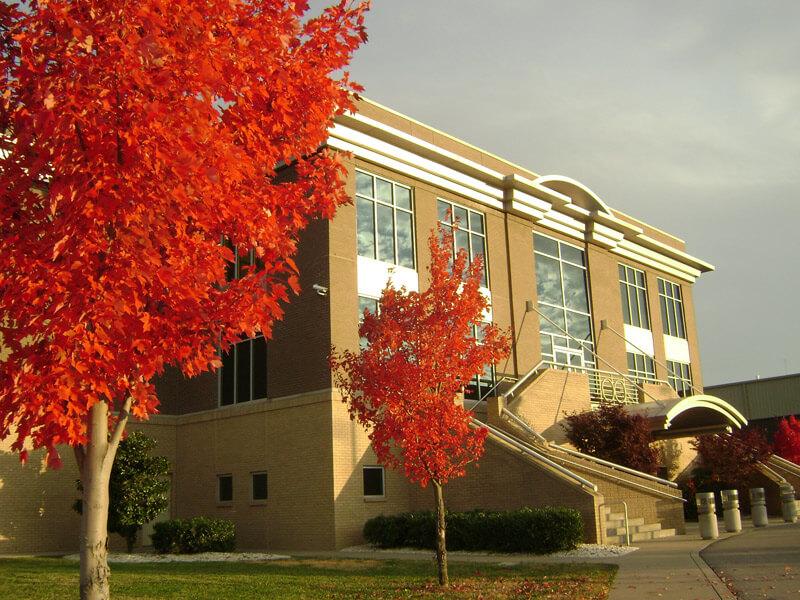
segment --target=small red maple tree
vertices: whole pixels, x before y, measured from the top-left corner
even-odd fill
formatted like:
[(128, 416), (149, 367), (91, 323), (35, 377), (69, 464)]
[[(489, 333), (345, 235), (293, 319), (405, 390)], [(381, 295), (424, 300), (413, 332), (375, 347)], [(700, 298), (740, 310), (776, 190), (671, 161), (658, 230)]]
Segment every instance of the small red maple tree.
[(440, 584), (448, 586), (442, 487), (449, 479), (464, 475), (466, 465), (481, 458), (487, 430), (469, 426), (472, 413), (456, 400), (472, 378), (481, 373), (487, 364), (496, 364), (509, 353), (509, 336), (491, 324), (482, 323), (489, 303), (481, 291), (482, 255), (470, 263), (463, 249), (453, 257), (452, 234), (441, 230), (430, 235), (429, 246), (431, 260), (429, 285), (423, 293), (397, 289), (389, 283), (382, 293), (377, 314), (366, 311), (358, 332), (367, 343), (359, 353), (348, 351), (332, 354), (330, 360), (335, 382), (348, 406), (349, 414), (367, 429), (373, 450), (381, 463), (404, 472), (411, 482), (419, 482), (423, 487), (431, 482), (435, 494), (437, 523), (437, 556)]
[(790, 415), (788, 419), (784, 417), (778, 423), (778, 427), (774, 437), (774, 449), (776, 454), (785, 459), (800, 465), (800, 424), (794, 415)]
[[(365, 37), (362, 6), (344, 0), (312, 19), (306, 18), (307, 2), (283, 0), (89, 0), (29, 0), (20, 5), (0, 4), (0, 135), (0, 402), (0, 439), (10, 437), (24, 462), (28, 449), (46, 448), (48, 466), (60, 465), (57, 445), (73, 446), (84, 490), (81, 538), (81, 597), (107, 597), (106, 527), (109, 472), (128, 417), (146, 418), (158, 405), (151, 379), (169, 365), (178, 366), (187, 377), (220, 365), (219, 355), (243, 335), (269, 334), (290, 292), (298, 289), (293, 259), (299, 232), (312, 217), (329, 218), (347, 197), (341, 184), (342, 165), (323, 149), (334, 116), (352, 108), (348, 75), (336, 76)], [(226, 269), (236, 258), (224, 238), (243, 254), (252, 252), (259, 260), (238, 279), (226, 282)]]
[(690, 444), (696, 451), (701, 460), (704, 467), (710, 470), (711, 474), (721, 483), (735, 488), (742, 489), (747, 487), (751, 479), (769, 459), (773, 453), (771, 445), (767, 441), (764, 431), (757, 427), (736, 430), (729, 434), (702, 435), (695, 438)]

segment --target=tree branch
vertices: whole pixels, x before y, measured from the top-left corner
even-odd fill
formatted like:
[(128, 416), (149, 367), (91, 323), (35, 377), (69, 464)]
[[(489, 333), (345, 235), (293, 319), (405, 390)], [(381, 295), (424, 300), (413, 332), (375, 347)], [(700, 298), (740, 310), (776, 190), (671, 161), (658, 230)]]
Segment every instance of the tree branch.
[(126, 398), (120, 411), (119, 416), (114, 426), (103, 462), (103, 469), (108, 468), (110, 473), (111, 467), (128, 420), (133, 399), (130, 393)]

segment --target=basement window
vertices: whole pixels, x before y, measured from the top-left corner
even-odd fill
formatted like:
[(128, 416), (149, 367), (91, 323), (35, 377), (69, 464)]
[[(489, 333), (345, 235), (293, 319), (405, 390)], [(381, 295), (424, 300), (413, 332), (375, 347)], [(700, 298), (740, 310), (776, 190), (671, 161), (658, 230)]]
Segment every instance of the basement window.
[(363, 494), (365, 498), (381, 498), (385, 497), (384, 478), (384, 468), (380, 466), (365, 466), (363, 469)]

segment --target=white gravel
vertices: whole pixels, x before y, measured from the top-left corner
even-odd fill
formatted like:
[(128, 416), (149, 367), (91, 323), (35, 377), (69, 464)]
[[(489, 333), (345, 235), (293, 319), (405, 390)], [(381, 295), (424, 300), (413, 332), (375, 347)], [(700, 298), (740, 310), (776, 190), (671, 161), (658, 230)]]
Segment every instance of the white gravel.
[[(570, 551), (553, 553), (546, 555), (538, 555), (543, 557), (566, 558), (601, 558), (622, 556), (639, 549), (639, 547), (611, 545), (589, 544), (579, 544), (577, 548)], [(342, 552), (364, 553), (411, 553), (430, 554), (431, 551), (427, 551), (413, 548), (381, 549), (371, 545), (363, 545), (343, 549)], [(491, 556), (491, 553), (481, 552), (449, 551), (448, 549), (448, 554), (455, 555), (466, 555), (468, 554), (486, 556)]]
[[(211, 552), (196, 554), (166, 554), (162, 555), (147, 553), (128, 554), (124, 553), (108, 553), (108, 563), (156, 563), (179, 562), (252, 562), (282, 560), (290, 559), (292, 556), (285, 555), (262, 553), (232, 553)], [(553, 553), (541, 557), (566, 558), (602, 558), (622, 556), (639, 549), (637, 547), (610, 545), (588, 544), (582, 544), (572, 551)], [(368, 553), (379, 556), (384, 553), (400, 553), (417, 554), (428, 556), (431, 551), (412, 548), (384, 549), (377, 548), (371, 545), (363, 545), (343, 549), (342, 553), (363, 554)], [(450, 551), (450, 555), (463, 555), (492, 556), (492, 553), (478, 552)], [(69, 560), (79, 561), (79, 554), (72, 554), (64, 557)]]
[[(109, 553), (108, 558), (108, 563), (156, 563), (179, 562), (249, 562), (283, 560), (291, 558), (290, 556), (264, 553), (234, 553), (209, 552), (196, 554), (157, 554), (143, 553), (139, 554)], [(80, 559), (79, 554), (71, 554), (63, 558), (76, 561)]]

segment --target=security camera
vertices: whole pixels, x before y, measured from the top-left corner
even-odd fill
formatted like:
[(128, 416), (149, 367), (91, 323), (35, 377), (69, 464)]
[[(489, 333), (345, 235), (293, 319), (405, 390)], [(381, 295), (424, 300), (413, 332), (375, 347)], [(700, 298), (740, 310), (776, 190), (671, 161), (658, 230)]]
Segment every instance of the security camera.
[(313, 284), (312, 287), (316, 292), (319, 296), (326, 296), (328, 292), (328, 288), (320, 285), (318, 284)]

